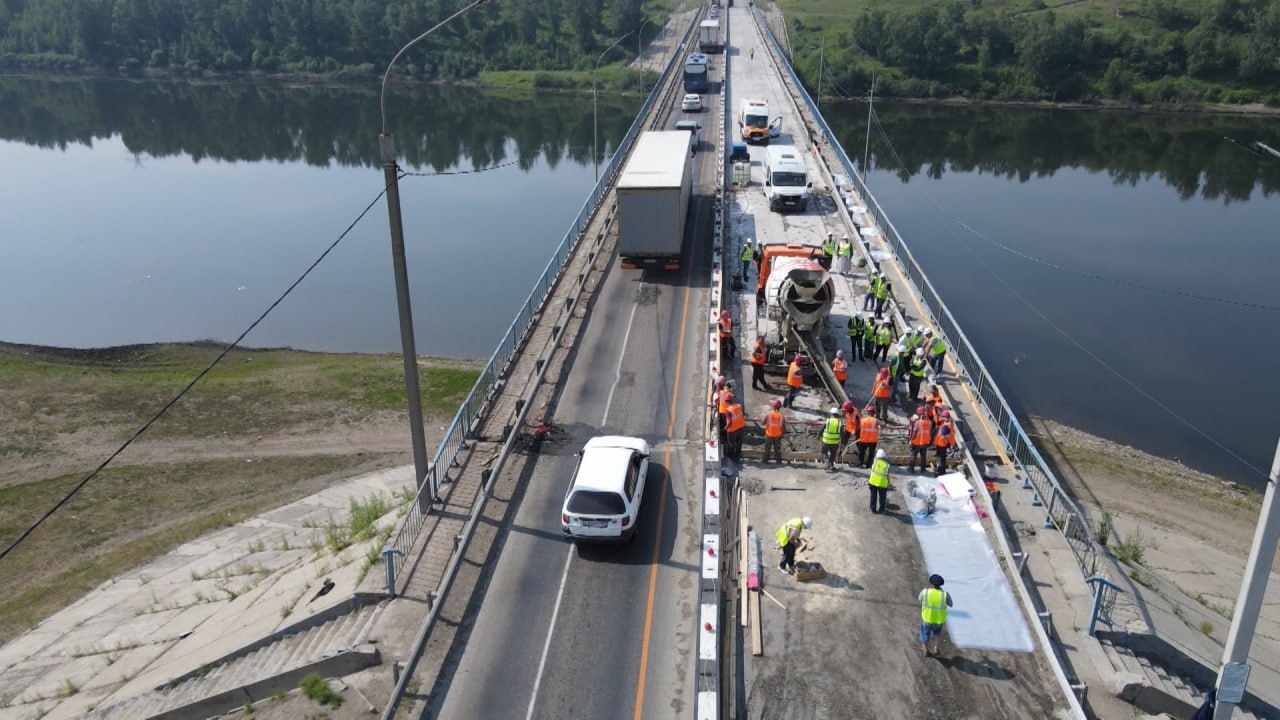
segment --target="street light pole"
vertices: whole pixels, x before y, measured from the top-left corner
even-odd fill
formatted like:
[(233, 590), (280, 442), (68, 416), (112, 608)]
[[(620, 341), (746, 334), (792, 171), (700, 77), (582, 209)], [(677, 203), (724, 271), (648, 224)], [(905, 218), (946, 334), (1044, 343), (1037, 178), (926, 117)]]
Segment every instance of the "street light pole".
[(417, 363), (417, 358), (406, 265), (402, 216), (398, 186), (398, 169), (394, 140), (388, 126), (385, 102), (387, 81), (394, 65), (408, 50), (451, 21), (490, 0), (475, 0), (414, 39), (399, 50), (388, 65), (381, 83), (380, 108), (382, 122), (379, 143), (387, 200), (402, 349), (402, 353), (415, 475), (415, 484), (419, 490), (419, 510), (425, 514), (434, 500), (434, 488), (424, 488), (428, 465)]
[(645, 22), (641, 25), (637, 35), (637, 62), (636, 60), (637, 69), (643, 77), (642, 51), (643, 31), (646, 26), (651, 23), (651, 20), (645, 20)]
[(597, 83), (596, 78), (599, 66), (606, 54), (620, 44), (630, 33), (628, 32), (618, 38), (607, 48), (601, 54), (597, 61), (593, 70), (593, 131), (592, 158), (595, 171), (595, 179), (597, 186), (599, 179), (599, 167), (597, 151), (598, 133), (597, 88)]
[(1239, 704), (1248, 676), (1248, 656), (1280, 536), (1280, 497), (1277, 493), (1277, 484), (1280, 480), (1280, 443), (1278, 443), (1271, 470), (1240, 592), (1238, 596), (1218, 678), (1216, 683), (1217, 701), (1213, 717), (1217, 720), (1230, 720), (1234, 707)]

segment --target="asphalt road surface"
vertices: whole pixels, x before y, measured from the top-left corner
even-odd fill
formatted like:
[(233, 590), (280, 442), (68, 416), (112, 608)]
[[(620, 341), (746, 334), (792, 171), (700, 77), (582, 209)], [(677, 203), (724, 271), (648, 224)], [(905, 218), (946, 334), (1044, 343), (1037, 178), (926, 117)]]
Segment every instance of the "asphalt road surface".
[[(667, 717), (688, 712), (693, 693), (693, 661), (702, 482), (701, 432), (711, 234), (713, 217), (714, 131), (719, 95), (706, 95), (709, 107), (696, 117), (704, 125), (681, 270), (672, 272), (611, 270), (600, 289), (565, 382), (554, 404), (555, 439), (543, 447), (485, 591), (481, 608), (456, 657), (449, 657), (423, 717), (488, 719)], [(576, 546), (561, 537), (560, 508), (582, 443), (597, 434), (625, 434), (647, 438), (653, 449), (636, 538), (625, 546)], [(668, 129), (683, 117), (678, 108), (665, 122)]]

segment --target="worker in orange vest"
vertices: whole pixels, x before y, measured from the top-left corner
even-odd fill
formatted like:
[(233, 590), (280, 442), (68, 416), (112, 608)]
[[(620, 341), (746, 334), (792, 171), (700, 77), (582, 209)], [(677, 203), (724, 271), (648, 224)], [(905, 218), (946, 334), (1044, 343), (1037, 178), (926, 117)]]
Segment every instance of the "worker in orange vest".
[(874, 384), (872, 392), (875, 406), (875, 415), (882, 421), (888, 422), (888, 416), (887, 412), (891, 391), (891, 384), (895, 381), (891, 376), (888, 368), (881, 368)]
[(879, 426), (878, 420), (872, 412), (872, 408), (869, 404), (860, 419), (858, 440), (859, 464), (865, 468), (869, 468), (875, 456), (878, 442)]
[(733, 322), (728, 310), (722, 310), (718, 324), (719, 326), (719, 336), (722, 355), (728, 359), (733, 359), (736, 355), (736, 351), (735, 344), (733, 340)]
[(947, 466), (947, 459), (950, 449), (956, 446), (955, 433), (948, 413), (944, 408), (938, 411), (939, 417), (939, 423), (934, 441), (935, 455), (935, 474), (940, 475), (946, 472)]
[(928, 460), (927, 456), (928, 450), (932, 443), (932, 423), (925, 417), (918, 413), (912, 416), (909, 426), (909, 431), (911, 454), (908, 465), (909, 469), (914, 472), (916, 459), (919, 458), (921, 472), (925, 471)]
[(753, 349), (751, 357), (752, 375), (752, 388), (767, 391), (771, 389), (766, 380), (764, 371), (767, 358), (767, 353), (763, 336), (758, 336)]
[(932, 385), (925, 398), (926, 408), (926, 415), (937, 428), (939, 412), (943, 409), (942, 397), (939, 389), (937, 385)]
[(847, 376), (847, 370), (848, 366), (847, 362), (844, 358), (843, 350), (837, 350), (834, 358), (832, 362), (832, 371), (838, 383), (843, 389)]
[(790, 408), (793, 404), (795, 399), (798, 395), (804, 382), (802, 368), (805, 359), (800, 355), (796, 355), (789, 367), (786, 381), (788, 386), (788, 390), (786, 395), (783, 400), (783, 407)]
[(855, 404), (851, 401), (845, 401), (841, 407), (843, 418), (843, 425), (839, 455), (842, 461), (851, 444), (856, 442), (860, 428), (860, 414)]
[(731, 401), (726, 411), (722, 416), (725, 434), (725, 455), (735, 461), (741, 461), (741, 450), (745, 424), (745, 416), (741, 404)]
[(764, 455), (763, 461), (768, 463), (771, 454), (775, 456), (778, 462), (782, 463), (781, 452), (781, 440), (785, 432), (785, 418), (781, 412), (782, 402), (775, 398), (771, 404), (771, 409), (764, 417), (762, 421), (765, 436)]

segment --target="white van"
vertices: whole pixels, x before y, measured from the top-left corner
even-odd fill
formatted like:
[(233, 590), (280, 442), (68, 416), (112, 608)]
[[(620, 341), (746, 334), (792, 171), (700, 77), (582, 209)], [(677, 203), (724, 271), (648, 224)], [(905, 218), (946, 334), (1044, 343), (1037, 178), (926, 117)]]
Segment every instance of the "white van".
[(807, 206), (809, 191), (811, 183), (807, 178), (807, 171), (803, 157), (796, 147), (789, 146), (770, 146), (766, 152), (764, 189), (771, 210), (779, 211), (788, 210), (804, 211)]

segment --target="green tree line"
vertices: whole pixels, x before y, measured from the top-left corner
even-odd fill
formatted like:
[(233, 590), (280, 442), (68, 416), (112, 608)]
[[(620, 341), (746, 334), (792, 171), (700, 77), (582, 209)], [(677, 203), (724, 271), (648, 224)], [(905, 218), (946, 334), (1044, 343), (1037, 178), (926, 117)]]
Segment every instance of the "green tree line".
[[(368, 74), (381, 73), (395, 52), (407, 42), (468, 3), (463, 0), (0, 0), (0, 66), (82, 69), (134, 72), (149, 69), (196, 73), (205, 70)], [(409, 54), (396, 68), (404, 74), (426, 78), (470, 78), (485, 70), (588, 70), (614, 37), (638, 30), (647, 18), (641, 0), (500, 0), (475, 9), (432, 36), (426, 48)], [(647, 29), (652, 34), (662, 23), (654, 21)]]
[(984, 7), (985, 0), (956, 1), (899, 9), (871, 9), (839, 21), (794, 18), (789, 29), (797, 68), (810, 86), (815, 87), (821, 61), (825, 92), (865, 96), (874, 76), (877, 94), (904, 97), (942, 97), (960, 95), (976, 99), (1135, 102), (1169, 104), (1193, 102), (1264, 103), (1280, 107), (1280, 0), (1139, 0), (1132, 12), (1110, 11), (1100, 20), (1088, 14), (1070, 14), (1068, 2), (1055, 12), (1039, 0), (1030, 0), (1030, 10), (1005, 7), (997, 11)]

